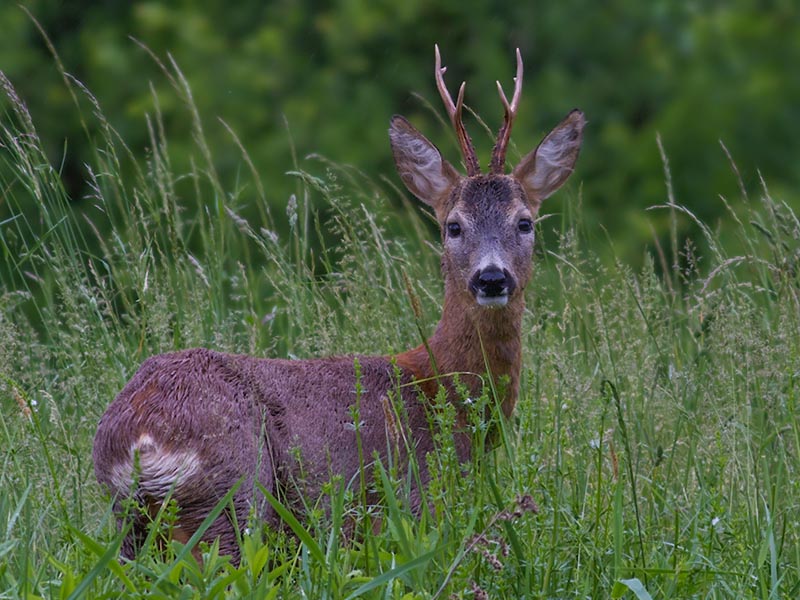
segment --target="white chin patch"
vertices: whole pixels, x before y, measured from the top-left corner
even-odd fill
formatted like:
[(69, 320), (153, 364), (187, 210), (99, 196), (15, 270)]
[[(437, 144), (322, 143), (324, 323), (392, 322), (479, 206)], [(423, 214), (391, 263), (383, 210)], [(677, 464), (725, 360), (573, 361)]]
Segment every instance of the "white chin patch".
[(506, 305), (508, 301), (508, 295), (506, 294), (501, 295), (497, 296), (487, 296), (480, 293), (476, 296), (477, 303), (481, 306), (488, 307), (502, 307)]

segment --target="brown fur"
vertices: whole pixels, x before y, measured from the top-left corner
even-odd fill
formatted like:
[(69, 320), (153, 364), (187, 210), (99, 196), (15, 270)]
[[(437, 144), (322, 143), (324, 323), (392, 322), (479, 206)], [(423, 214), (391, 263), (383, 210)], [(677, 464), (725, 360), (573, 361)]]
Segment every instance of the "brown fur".
[[(442, 230), (445, 294), (441, 320), (428, 343), (393, 357), (350, 356), (310, 360), (264, 359), (197, 349), (155, 356), (146, 360), (102, 416), (95, 438), (93, 456), (97, 478), (120, 502), (130, 496), (153, 512), (170, 496), (178, 505), (177, 539), (186, 542), (221, 498), (241, 481), (233, 498), (234, 514), (222, 513), (205, 533), (203, 540), (219, 538), (222, 552), (238, 557), (237, 528), (243, 528), (251, 511), (274, 527), (279, 519), (257, 488), (256, 481), (273, 494), (280, 494), (297, 510), (303, 497), (314, 503), (332, 474), (340, 474), (348, 484), (359, 472), (359, 459), (351, 407), (358, 403), (362, 455), (368, 463), (374, 454), (385, 460), (390, 449), (399, 449), (401, 461), (410, 448), (419, 458), (423, 483), (427, 480), (424, 456), (435, 449), (426, 410), (441, 383), (456, 406), (455, 444), (459, 460), (469, 460), (470, 443), (464, 411), (453, 389), (453, 373), (477, 397), (490, 377), (496, 383), (507, 377), (500, 408), (507, 418), (513, 412), (518, 393), (521, 359), (520, 325), (524, 308), (523, 291), (530, 278), (533, 241), (532, 223), (542, 200), (560, 186), (571, 172), (580, 146), (583, 116), (575, 110), (509, 175), (496, 174), (461, 177), (426, 138), (401, 117), (392, 119), (390, 137), (398, 171), (409, 190), (433, 208)], [(147, 515), (133, 516), (133, 527), (123, 547), (122, 555), (131, 558), (146, 535)], [(355, 360), (360, 364), (361, 398), (356, 397)], [(394, 412), (389, 397), (402, 401), (401, 416)]]

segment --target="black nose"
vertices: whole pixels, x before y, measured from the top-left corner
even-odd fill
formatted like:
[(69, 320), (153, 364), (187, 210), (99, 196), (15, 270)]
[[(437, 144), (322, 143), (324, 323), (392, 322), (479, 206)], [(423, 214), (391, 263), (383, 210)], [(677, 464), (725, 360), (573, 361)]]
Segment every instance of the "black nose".
[(506, 286), (506, 276), (504, 272), (498, 269), (488, 269), (479, 273), (478, 278), (478, 286), (487, 296), (496, 296), (501, 294)]
[(471, 283), (473, 294), (480, 292), (483, 296), (490, 297), (495, 297), (510, 293), (512, 287), (510, 274), (506, 271), (495, 267), (489, 267), (476, 273)]

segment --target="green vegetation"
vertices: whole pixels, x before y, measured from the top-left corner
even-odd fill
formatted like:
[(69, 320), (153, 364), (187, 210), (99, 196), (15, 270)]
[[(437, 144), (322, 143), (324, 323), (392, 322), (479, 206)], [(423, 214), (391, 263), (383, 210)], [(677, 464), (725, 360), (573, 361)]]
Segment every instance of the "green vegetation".
[[(486, 164), (502, 112), (493, 81), (498, 78), (508, 89), (514, 72), (514, 47), (521, 48), (526, 67), (522, 105), (511, 143), (526, 151), (573, 107), (582, 108), (590, 122), (575, 179), (591, 183), (582, 192), (584, 214), (610, 231), (619, 257), (639, 268), (643, 263), (643, 246), (668, 242), (669, 219), (665, 213), (645, 216), (644, 210), (663, 199), (661, 161), (655, 141), (658, 132), (674, 167), (675, 197), (716, 230), (722, 223), (721, 236), (735, 225), (717, 197), (741, 202), (721, 141), (725, 143), (750, 190), (758, 188), (760, 172), (781, 198), (800, 211), (800, 119), (795, 108), (800, 105), (800, 4), (794, 0), (596, 1), (523, 2), (508, 0), (332, 0), (242, 0), (99, 2), (91, 0), (22, 0), (50, 38), (68, 72), (93, 92), (110, 124), (138, 157), (150, 147), (150, 136), (141, 114), (153, 111), (154, 91), (169, 135), (171, 165), (179, 174), (191, 170), (192, 122), (154, 57), (167, 65), (172, 56), (185, 73), (203, 121), (203, 135), (214, 150), (213, 168), (226, 189), (234, 189), (248, 171), (225, 125), (235, 130), (261, 173), (269, 174), (264, 196), (270, 207), (281, 212), (295, 184), (282, 174), (293, 168), (287, 125), (299, 154), (315, 153), (357, 167), (374, 180), (393, 170), (385, 132), (392, 113), (405, 114), (455, 161), (454, 135), (438, 123), (425, 101), (439, 105), (432, 74), (434, 42), (439, 42), (451, 87), (467, 79), (466, 103), (482, 115), (492, 132), (466, 116), (482, 164)], [(73, 207), (89, 211), (92, 204), (85, 166), (104, 137), (100, 122), (89, 117), (94, 105), (80, 97), (82, 112), (76, 111), (51, 52), (34, 22), (13, 2), (0, 3), (0, 67), (19, 90), (42, 133), (46, 154), (62, 175)], [(241, 216), (259, 223), (259, 202), (250, 194), (242, 198)], [(678, 236), (702, 240), (701, 232), (688, 220), (678, 222)], [(189, 181), (176, 183), (176, 193), (185, 200), (193, 193)], [(403, 234), (389, 222), (393, 238)], [(0, 202), (0, 221), (9, 214)], [(724, 241), (740, 252), (735, 238)], [(519, 158), (512, 145), (508, 159)]]
[[(359, 483), (331, 482), (329, 514), (317, 509), (279, 533), (254, 525), (242, 541), (244, 562), (236, 569), (209, 547), (201, 567), (177, 542), (158, 554), (158, 533), (172, 521), (167, 509), (154, 527), (151, 551), (123, 566), (115, 560), (120, 539), (109, 504), (92, 477), (91, 442), (98, 417), (144, 358), (154, 353), (198, 345), (265, 356), (306, 356), (353, 352), (388, 353), (408, 348), (437, 321), (441, 296), (438, 259), (424, 212), (393, 185), (315, 157), (289, 165), (293, 196), (279, 204), (272, 194), (273, 181), (234, 140), (221, 147), (209, 142), (190, 87), (178, 68), (168, 65), (162, 77), (175, 88), (158, 94), (150, 118), (138, 120), (147, 153), (114, 128), (88, 91), (68, 79), (92, 139), (85, 156), (86, 192), (77, 211), (43, 139), (11, 82), (2, 78), (0, 266), (0, 443), (0, 593), (1, 597), (307, 598), (501, 598), (792, 598), (800, 595), (800, 425), (797, 419), (800, 370), (800, 228), (797, 211), (763, 186), (741, 183), (734, 168), (727, 173), (736, 198), (717, 200), (727, 225), (720, 232), (670, 197), (669, 172), (653, 211), (640, 210), (635, 219), (664, 223), (666, 240), (635, 271), (619, 254), (618, 243), (584, 207), (583, 195), (605, 182), (585, 176), (583, 187), (563, 190), (547, 204), (561, 216), (540, 221), (541, 245), (524, 326), (525, 358), (520, 403), (497, 448), (461, 470), (447, 437), (447, 412), (441, 413), (440, 452), (427, 458), (435, 475), (426, 495), (434, 515), (408, 512), (405, 483), (388, 465), (374, 473), (384, 499), (380, 507), (361, 506)], [(169, 105), (191, 134), (172, 141), (162, 108)], [(366, 154), (390, 154), (383, 138), (363, 141)], [(678, 240), (689, 223), (698, 234), (694, 242)], [(493, 403), (489, 391), (477, 404)], [(341, 534), (352, 523), (353, 537)]]

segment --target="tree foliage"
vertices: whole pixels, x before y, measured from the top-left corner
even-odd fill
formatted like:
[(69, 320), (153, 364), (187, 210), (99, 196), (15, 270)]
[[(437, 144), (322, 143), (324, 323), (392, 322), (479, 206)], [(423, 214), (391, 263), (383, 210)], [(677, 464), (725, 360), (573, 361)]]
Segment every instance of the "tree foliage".
[[(619, 252), (636, 252), (655, 235), (666, 236), (667, 216), (642, 210), (666, 200), (662, 161), (655, 138), (660, 135), (674, 175), (675, 199), (710, 224), (728, 214), (719, 195), (734, 203), (742, 200), (737, 178), (719, 141), (727, 147), (747, 189), (759, 193), (759, 173), (768, 181), (774, 194), (797, 207), (800, 153), (800, 78), (800, 9), (794, 0), (746, 0), (685, 2), (614, 0), (602, 3), (572, 0), (557, 3), (493, 1), (296, 0), (221, 2), (109, 2), (30, 0), (22, 8), (10, 2), (0, 5), (0, 67), (23, 96), (77, 207), (87, 200), (85, 164), (97, 134), (76, 109), (52, 55), (55, 50), (66, 70), (93, 93), (111, 123), (135, 154), (146, 152), (151, 144), (144, 115), (160, 112), (168, 132), (170, 158), (177, 173), (190, 170), (191, 120), (170, 79), (177, 76), (169, 64), (173, 60), (187, 80), (212, 146), (230, 150), (216, 153), (215, 167), (225, 181), (235, 181), (244, 164), (224, 122), (237, 134), (266, 183), (268, 202), (280, 212), (296, 183), (284, 174), (293, 168), (292, 144), (301, 158), (313, 152), (355, 166), (371, 176), (388, 175), (395, 181), (385, 131), (394, 112), (408, 115), (455, 162), (457, 155), (453, 135), (435, 119), (441, 112), (432, 77), (434, 41), (441, 46), (451, 88), (467, 79), (466, 103), (485, 119), (488, 130), (472, 117), (468, 125), (485, 164), (502, 114), (493, 79), (511, 87), (514, 47), (520, 47), (526, 66), (524, 93), (509, 160), (529, 151), (546, 131), (574, 106), (584, 110), (590, 122), (577, 175), (585, 211), (605, 223)], [(256, 215), (255, 196), (243, 190), (242, 209)], [(93, 107), (81, 97), (83, 112)]]

